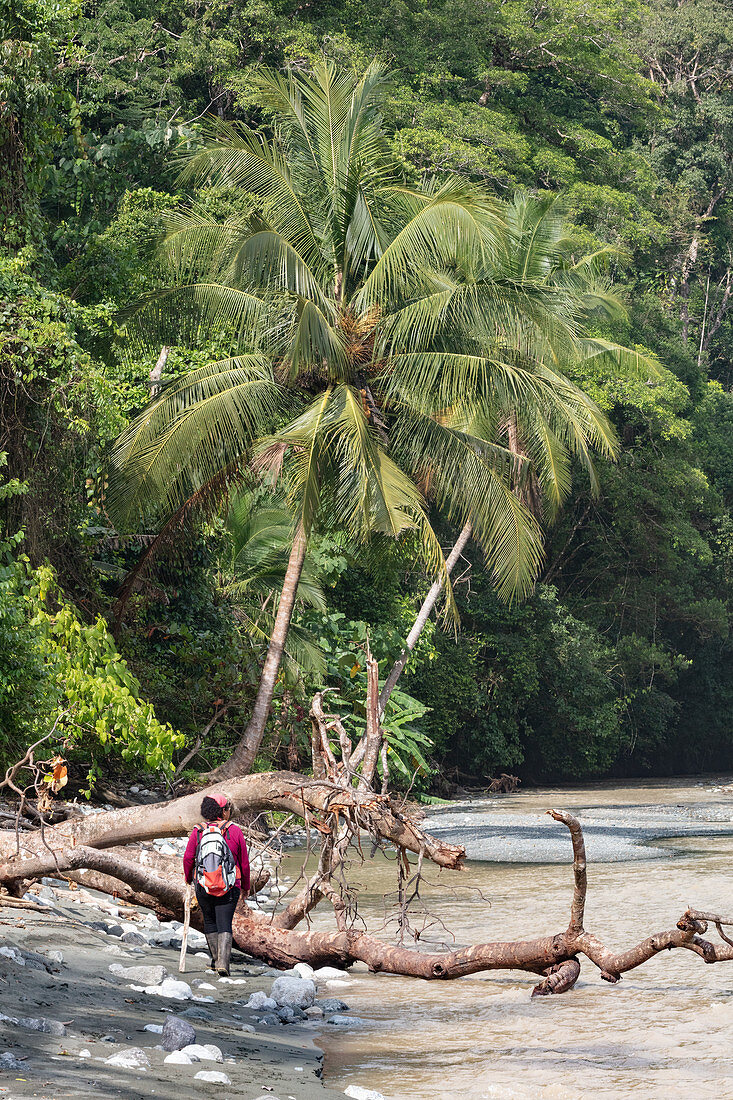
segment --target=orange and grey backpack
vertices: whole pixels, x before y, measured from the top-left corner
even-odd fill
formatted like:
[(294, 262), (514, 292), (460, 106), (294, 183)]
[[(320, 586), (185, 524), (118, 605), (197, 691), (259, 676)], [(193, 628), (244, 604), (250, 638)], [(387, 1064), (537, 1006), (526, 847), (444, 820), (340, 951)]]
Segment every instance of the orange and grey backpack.
[(204, 891), (213, 896), (223, 896), (234, 886), (236, 879), (236, 867), (233, 854), (226, 842), (226, 832), (230, 822), (207, 822), (198, 826), (199, 836), (196, 852), (194, 877), (196, 882)]

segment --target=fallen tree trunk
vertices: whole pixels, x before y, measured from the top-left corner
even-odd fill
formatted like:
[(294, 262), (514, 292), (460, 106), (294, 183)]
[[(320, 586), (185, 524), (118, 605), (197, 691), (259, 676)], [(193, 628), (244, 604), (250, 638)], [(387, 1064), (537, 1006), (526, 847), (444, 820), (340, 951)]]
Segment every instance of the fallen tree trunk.
[(393, 798), (366, 790), (357, 790), (327, 778), (315, 779), (289, 771), (256, 774), (212, 786), (202, 791), (167, 802), (121, 809), (70, 820), (41, 832), (25, 833), (16, 840), (15, 832), (0, 832), (0, 858), (14, 864), (39, 855), (46, 849), (63, 851), (81, 844), (95, 848), (110, 848), (165, 836), (186, 836), (199, 821), (202, 796), (223, 793), (230, 799), (235, 814), (248, 812), (282, 811), (299, 815), (307, 823), (327, 835), (332, 821), (347, 814), (354, 815), (355, 825), (375, 837), (417, 854), (422, 851), (440, 867), (459, 869), (466, 855), (463, 848), (445, 843), (426, 834)]
[[(242, 897), (233, 921), (234, 940), (240, 949), (277, 967), (290, 968), (297, 962), (345, 967), (362, 960), (370, 969), (433, 980), (447, 980), (483, 971), (514, 970), (540, 976), (533, 995), (555, 995), (572, 989), (580, 972), (580, 957), (585, 956), (610, 983), (664, 950), (683, 949), (695, 953), (707, 963), (733, 961), (733, 941), (722, 931), (733, 919), (686, 909), (675, 928), (659, 932), (617, 953), (584, 927), (587, 874), (584, 840), (580, 823), (567, 812), (547, 811), (570, 831), (573, 856), (573, 890), (567, 929), (516, 942), (489, 942), (450, 951), (427, 952), (412, 946), (384, 942), (357, 924), (357, 909), (348, 883), (348, 853), (363, 863), (362, 836), (368, 835), (375, 851), (386, 844), (396, 850), (401, 928), (409, 928), (408, 909), (418, 890), (424, 859), (448, 870), (461, 869), (466, 851), (428, 834), (400, 801), (372, 790), (377, 760), (386, 745), (379, 724), (376, 666), (372, 670), (366, 734), (354, 749), (337, 716), (324, 713), (322, 693), (315, 697), (311, 710), (314, 777), (288, 772), (255, 774), (207, 788), (206, 794), (225, 793), (238, 813), (281, 811), (297, 815), (323, 838), (316, 869), (289, 903), (275, 916), (252, 911)], [(68, 821), (34, 832), (0, 832), (0, 885), (19, 892), (28, 880), (48, 875), (73, 878), (179, 920), (183, 916), (184, 886), (177, 859), (167, 862), (157, 853), (144, 854), (133, 845), (161, 836), (183, 836), (198, 822), (202, 792), (152, 806), (128, 807)], [(332, 932), (298, 927), (322, 899), (332, 904), (336, 927)], [(709, 923), (717, 928), (721, 943), (704, 939)], [(418, 856), (411, 864), (408, 852)]]
[[(722, 933), (722, 925), (733, 923), (733, 919), (686, 910), (674, 928), (660, 932), (618, 953), (584, 928), (584, 909), (587, 887), (584, 843), (580, 823), (569, 814), (553, 811), (551, 816), (567, 825), (572, 838), (574, 885), (568, 929), (556, 933), (517, 942), (490, 942), (452, 951), (426, 953), (411, 947), (386, 943), (364, 931), (346, 927), (332, 932), (308, 930), (278, 926), (278, 918), (252, 912), (242, 900), (233, 921), (235, 943), (243, 951), (278, 967), (289, 968), (301, 960), (315, 966), (332, 965), (347, 967), (357, 961), (365, 962), (373, 972), (386, 972), (432, 980), (448, 980), (484, 971), (515, 970), (540, 975), (543, 980), (536, 985), (532, 995), (553, 995), (572, 989), (580, 972), (579, 956), (584, 956), (600, 970), (602, 979), (613, 982), (662, 951), (679, 948), (692, 951), (707, 963), (733, 961), (733, 943)], [(67, 851), (24, 860), (21, 864), (24, 877), (74, 872), (88, 885), (109, 889), (111, 884), (126, 884), (116, 891), (127, 900), (160, 908), (179, 919), (183, 913), (183, 885), (123, 857), (116, 852), (81, 845)], [(0, 882), (13, 884), (20, 869), (11, 860), (0, 865)], [(703, 938), (709, 923), (716, 924), (724, 941), (718, 945)], [(196, 914), (192, 915), (194, 926), (201, 925)]]

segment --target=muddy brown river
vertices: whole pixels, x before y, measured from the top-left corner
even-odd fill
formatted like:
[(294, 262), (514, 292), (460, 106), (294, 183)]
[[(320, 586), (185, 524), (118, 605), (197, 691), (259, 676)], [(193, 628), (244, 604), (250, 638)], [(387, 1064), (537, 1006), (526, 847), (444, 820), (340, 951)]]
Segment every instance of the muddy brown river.
[[(340, 1030), (329, 1026), (317, 1040), (326, 1052), (325, 1081), (334, 1088), (355, 1084), (380, 1091), (387, 1100), (432, 1100), (436, 1097), (517, 1100), (641, 1097), (651, 1100), (693, 1096), (696, 1100), (733, 1098), (733, 963), (707, 966), (693, 953), (678, 951), (659, 955), (612, 987), (601, 981), (597, 970), (585, 959), (576, 989), (562, 996), (530, 1000), (533, 977), (515, 973), (494, 973), (435, 983), (356, 970), (349, 988), (336, 990), (362, 1022)], [(571, 895), (570, 846), (566, 831), (543, 815), (549, 805), (579, 814), (588, 835), (589, 884), (585, 925), (615, 948), (627, 947), (653, 933), (673, 926), (687, 905), (733, 914), (733, 787), (730, 776), (532, 792), (451, 806), (431, 814), (430, 827), (446, 838), (466, 844), (471, 859), (463, 875), (431, 869), (421, 891), (428, 913), (413, 918), (418, 927), (429, 921), (420, 939), (425, 949), (546, 934), (566, 928)], [(381, 857), (351, 871), (359, 886), (359, 911), (373, 932), (395, 935), (388, 895), (395, 890), (396, 866)], [(329, 927), (328, 914), (315, 916), (315, 927)]]

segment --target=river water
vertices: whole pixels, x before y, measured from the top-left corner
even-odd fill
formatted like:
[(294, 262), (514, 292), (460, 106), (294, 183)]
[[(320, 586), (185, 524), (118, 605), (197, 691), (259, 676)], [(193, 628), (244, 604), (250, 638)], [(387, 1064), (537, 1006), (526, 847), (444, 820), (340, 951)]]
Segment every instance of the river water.
[[(596, 969), (585, 958), (576, 988), (566, 995), (530, 1000), (533, 976), (498, 972), (438, 983), (370, 973), (358, 965), (349, 988), (334, 990), (362, 1022), (344, 1030), (327, 1027), (317, 1041), (326, 1051), (325, 1081), (342, 1090), (352, 1083), (380, 1091), (387, 1100), (433, 1100), (437, 1097), (586, 1100), (590, 1096), (652, 1100), (692, 1096), (696, 1100), (733, 1098), (733, 963), (707, 966), (691, 952), (675, 951), (656, 957), (612, 987), (601, 981)], [(589, 883), (585, 925), (615, 948), (630, 946), (651, 933), (673, 927), (687, 905), (724, 913), (733, 913), (733, 781), (729, 778), (593, 786), (571, 790), (543, 790), (454, 805), (430, 815), (429, 827), (444, 838), (466, 844), (470, 860), (463, 874), (430, 870), (420, 892), (429, 914), (421, 942), (425, 949), (537, 936), (567, 927), (572, 885), (568, 832), (543, 814), (549, 806), (569, 809), (580, 817), (587, 835)], [(396, 931), (387, 921), (396, 881), (396, 865), (380, 856), (352, 869), (350, 878), (360, 884), (358, 909), (372, 931), (385, 936)], [(317, 916), (315, 926), (328, 927), (328, 916)]]

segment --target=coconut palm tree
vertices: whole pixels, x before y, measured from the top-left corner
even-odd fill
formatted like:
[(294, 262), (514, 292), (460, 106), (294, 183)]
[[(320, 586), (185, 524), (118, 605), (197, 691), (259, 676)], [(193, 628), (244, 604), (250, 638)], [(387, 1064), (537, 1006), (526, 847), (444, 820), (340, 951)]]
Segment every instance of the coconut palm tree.
[[(118, 440), (110, 457), (106, 504), (113, 518), (124, 524), (150, 508), (168, 525), (195, 502), (217, 498), (245, 467), (282, 479), (295, 522), (290, 554), (252, 717), (231, 760), (218, 771), (221, 776), (249, 771), (261, 741), (279, 670), (310, 533), (317, 524), (341, 528), (359, 540), (377, 533), (415, 538), (431, 575), (442, 580), (450, 610), (452, 598), (445, 561), (427, 517), (425, 492), (432, 491), (453, 517), (470, 524), (504, 597), (528, 592), (542, 560), (539, 524), (513, 490), (525, 461), (486, 433), (472, 433), (470, 416), (459, 425), (455, 410), (541, 403), (598, 419), (591, 402), (544, 359), (528, 353), (521, 340), (529, 330), (560, 354), (576, 340), (577, 312), (572, 288), (545, 285), (536, 277), (495, 279), (491, 268), (512, 244), (499, 205), (465, 182), (453, 179), (408, 187), (395, 163), (378, 112), (387, 74), (375, 63), (360, 80), (324, 62), (308, 75), (261, 72), (254, 78), (272, 137), (235, 123), (212, 123), (203, 149), (185, 160), (183, 180), (225, 188), (242, 199), (236, 212), (221, 221), (192, 205), (173, 220), (161, 254), (171, 273), (171, 285), (138, 307), (136, 330), (166, 344), (192, 341), (224, 328), (238, 349), (235, 355), (192, 372), (163, 391)], [(601, 418), (593, 430), (599, 439), (607, 432)]]
[[(501, 333), (493, 354), (533, 358), (539, 371), (548, 364), (553, 374), (553, 389), (528, 401), (515, 401), (511, 393), (461, 392), (449, 418), (437, 418), (431, 402), (435, 379), (414, 377), (413, 384), (427, 399), (423, 407), (432, 433), (457, 427), (476, 437), (499, 443), (526, 462), (523, 479), (513, 478), (513, 490), (539, 521), (553, 522), (571, 488), (571, 466), (574, 458), (588, 474), (592, 494), (599, 491), (592, 454), (613, 458), (618, 450), (613, 428), (602, 413), (581, 392), (558, 385), (558, 377), (594, 362), (615, 374), (656, 377), (660, 368), (656, 357), (641, 348), (629, 348), (589, 335), (589, 328), (626, 318), (623, 305), (612, 291), (603, 272), (610, 248), (584, 255), (565, 219), (561, 200), (552, 194), (540, 198), (518, 192), (502, 211), (508, 231), (504, 247), (489, 256), (485, 276), (496, 287), (510, 281), (525, 289), (559, 294), (566, 322), (557, 333), (545, 325), (537, 326), (529, 310), (515, 329)], [(443, 590), (444, 577), (436, 578), (422, 603), (399, 657), (394, 663), (380, 692), (379, 706), (382, 713)], [(464, 523), (446, 561), (445, 572), (449, 577), (474, 531), (470, 519)], [(423, 460), (427, 449), (414, 425), (404, 441)], [(447, 484), (458, 472), (442, 468), (436, 481), (437, 494), (447, 497)], [(461, 293), (468, 280), (461, 279)]]
[[(258, 655), (266, 647), (272, 631), (277, 608), (277, 596), (283, 585), (292, 542), (292, 517), (281, 501), (271, 494), (261, 495), (257, 500), (251, 491), (245, 489), (234, 494), (227, 509), (225, 524), (229, 537), (229, 551), (221, 562), (224, 591), (231, 600), (235, 615)], [(323, 652), (311, 632), (295, 623), (291, 623), (283, 656), (283, 666), (288, 687), (292, 688), (306, 676), (323, 678), (326, 666)], [(296, 601), (302, 606), (326, 612), (326, 601), (319, 570), (312, 558), (306, 555), (297, 587)]]

